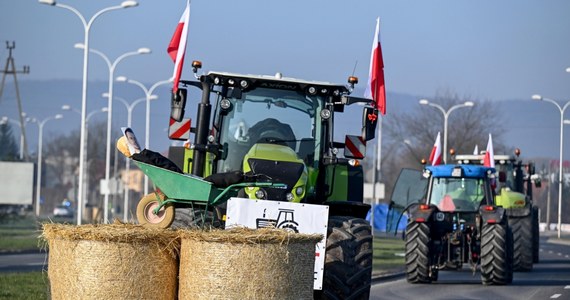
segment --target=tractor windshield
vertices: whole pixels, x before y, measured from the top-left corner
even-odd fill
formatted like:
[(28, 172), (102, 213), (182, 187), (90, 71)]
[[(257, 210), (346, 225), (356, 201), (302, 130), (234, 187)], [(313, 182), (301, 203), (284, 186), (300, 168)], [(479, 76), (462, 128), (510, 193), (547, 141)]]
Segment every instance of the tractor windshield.
[[(296, 152), (298, 157), (304, 160), (307, 166), (312, 166), (318, 159), (320, 143), (321, 130), (320, 122), (316, 122), (315, 118), (319, 115), (324, 99), (319, 96), (309, 96), (295, 91), (264, 88), (258, 88), (242, 93), (239, 98), (230, 97), (224, 98), (231, 102), (231, 107), (220, 123), (220, 143), (227, 152), (225, 159), (218, 160), (218, 172), (223, 172), (241, 169), (244, 156), (255, 143), (262, 141), (268, 143), (274, 143), (288, 146)], [(218, 103), (223, 99), (219, 96)]]
[(484, 198), (485, 193), (483, 188), (484, 184), (483, 179), (469, 178), (433, 178), (431, 192), (430, 203), (438, 206), (441, 211), (476, 211)]

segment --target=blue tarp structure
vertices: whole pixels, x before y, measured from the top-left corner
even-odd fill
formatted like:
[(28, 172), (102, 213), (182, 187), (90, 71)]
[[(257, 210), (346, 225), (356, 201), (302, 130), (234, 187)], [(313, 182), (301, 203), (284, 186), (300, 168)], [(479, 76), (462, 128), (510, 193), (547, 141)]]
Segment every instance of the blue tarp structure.
[[(375, 231), (386, 232), (387, 228), (388, 210), (389, 207), (388, 204), (378, 204), (374, 206), (374, 218), (373, 225)], [(396, 227), (398, 231), (404, 231), (406, 227), (407, 221), (407, 216), (403, 215), (400, 220), (399, 225), (397, 222), (401, 212), (392, 210), (390, 213), (390, 220), (389, 229), (393, 232)], [(366, 219), (370, 222), (371, 216), (370, 210), (367, 215)]]

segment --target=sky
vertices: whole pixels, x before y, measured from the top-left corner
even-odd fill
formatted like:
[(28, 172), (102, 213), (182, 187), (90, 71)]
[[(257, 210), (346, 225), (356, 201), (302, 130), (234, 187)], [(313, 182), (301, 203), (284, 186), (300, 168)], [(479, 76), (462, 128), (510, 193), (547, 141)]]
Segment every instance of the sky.
[[(564, 71), (570, 64), (570, 0), (538, 0), (470, 1), (462, 0), (398, 1), (364, 0), (355, 1), (321, 0), (304, 1), (298, 0), (278, 1), (256, 0), (194, 0), (191, 4), (186, 64), (182, 78), (192, 78), (190, 62), (197, 59), (203, 62), (203, 72), (222, 71), (251, 74), (273, 74), (280, 72), (287, 76), (313, 80), (345, 83), (349, 75), (358, 75), (362, 89), (366, 82), (376, 18), (381, 20), (381, 36), (387, 92), (408, 94), (423, 98), (434, 97), (438, 90), (446, 89), (477, 99), (494, 101), (518, 99), (530, 100), (531, 95), (538, 94), (563, 102), (570, 101), (570, 74)], [(16, 41), (14, 53), (17, 70), (29, 64), (31, 73), (18, 75), (20, 80), (82, 79), (83, 51), (74, 48), (74, 44), (84, 42), (84, 28), (79, 18), (69, 10), (28, 0), (0, 0), (0, 64), (5, 62), (8, 52), (3, 41)], [(104, 53), (112, 61), (124, 53), (147, 47), (153, 50), (151, 54), (126, 58), (117, 65), (115, 73), (150, 85), (171, 77), (173, 64), (165, 51), (186, 4), (184, 0), (139, 0), (137, 7), (107, 12), (94, 19), (89, 32), (89, 46)], [(101, 9), (121, 4), (119, 0), (103, 0), (93, 1), (63, 0), (59, 3), (74, 7), (88, 20)], [(109, 71), (99, 56), (90, 55), (89, 81), (108, 81)], [(81, 99), (81, 87), (69, 91), (69, 97)], [(3, 104), (0, 99), (0, 116)], [(553, 106), (553, 118), (557, 114)]]

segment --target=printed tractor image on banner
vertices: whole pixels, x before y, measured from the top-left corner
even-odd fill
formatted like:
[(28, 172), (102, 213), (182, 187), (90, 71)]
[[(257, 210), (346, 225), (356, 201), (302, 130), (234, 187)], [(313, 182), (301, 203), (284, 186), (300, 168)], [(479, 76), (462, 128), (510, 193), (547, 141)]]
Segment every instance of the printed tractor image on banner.
[(227, 203), (226, 229), (239, 226), (257, 229), (258, 228), (273, 227), (288, 230), (295, 233), (318, 234), (322, 234), (324, 238), (315, 247), (315, 273), (314, 289), (321, 290), (322, 284), (325, 254), (327, 229), (329, 211), (328, 206), (264, 200), (255, 200), (239, 198), (230, 198)]

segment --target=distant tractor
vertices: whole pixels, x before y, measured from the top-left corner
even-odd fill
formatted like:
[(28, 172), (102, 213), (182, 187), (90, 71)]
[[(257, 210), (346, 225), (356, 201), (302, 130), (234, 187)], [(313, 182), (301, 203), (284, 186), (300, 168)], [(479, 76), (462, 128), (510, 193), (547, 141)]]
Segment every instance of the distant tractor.
[(492, 185), (494, 180), (495, 169), (487, 167), (471, 165), (438, 165), (440, 166), (426, 166), (420, 177), (420, 171), (410, 170), (402, 173), (397, 181), (393, 198), (393, 206), (405, 206), (404, 211), (408, 211), (408, 222), (405, 233), (405, 260), (407, 281), (411, 283), (430, 283), (438, 280), (439, 270), (459, 270), (466, 264), (475, 272), (480, 271), (482, 283), (486, 285), (509, 285), (513, 279), (513, 247), (512, 232), (507, 219), (506, 210), (495, 204)]
[[(495, 189), (496, 194), (495, 199), (496, 205), (501, 206), (505, 209), (509, 224), (513, 231), (514, 249), (514, 264), (513, 266), (515, 271), (530, 271), (533, 267), (533, 263), (538, 263), (539, 259), (539, 215), (538, 207), (533, 204), (533, 186), (540, 187), (541, 183), (539, 177), (535, 175), (535, 168), (532, 162), (524, 164), (519, 158), (520, 150), (516, 149), (514, 155), (494, 155), (495, 167), (497, 171), (498, 183)], [(455, 159), (458, 163), (482, 165), (484, 155), (456, 155)]]

